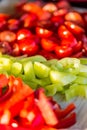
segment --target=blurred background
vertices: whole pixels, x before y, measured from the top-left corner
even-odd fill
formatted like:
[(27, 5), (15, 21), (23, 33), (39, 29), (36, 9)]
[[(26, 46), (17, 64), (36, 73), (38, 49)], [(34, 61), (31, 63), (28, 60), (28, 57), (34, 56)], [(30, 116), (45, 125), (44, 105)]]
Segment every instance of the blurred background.
[[(32, 1), (38, 1), (51, 2), (55, 2), (60, 1), (58, 0), (0, 0), (0, 12), (5, 12), (10, 13), (8, 12), (12, 13), (13, 9), (15, 3), (20, 2), (27, 1), (31, 2)], [(66, 0), (69, 1), (72, 6), (76, 7), (83, 8), (87, 9), (87, 0)], [(63, 0), (60, 0), (61, 1)]]

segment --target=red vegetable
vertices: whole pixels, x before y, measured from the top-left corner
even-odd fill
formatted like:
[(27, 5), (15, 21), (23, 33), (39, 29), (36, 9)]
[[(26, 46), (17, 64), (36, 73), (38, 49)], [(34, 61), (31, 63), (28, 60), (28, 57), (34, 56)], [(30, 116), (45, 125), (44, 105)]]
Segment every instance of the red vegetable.
[[(40, 88), (37, 90), (33, 91), (28, 85), (24, 84), (20, 78), (17, 78), (13, 76), (6, 77), (4, 74), (0, 74), (0, 87), (4, 88), (4, 84), (6, 88), (11, 88), (11, 95), (7, 98), (5, 95), (5, 101), (4, 99), (1, 103), (0, 101), (0, 124), (3, 124), (7, 126), (7, 128), (13, 129), (15, 127), (19, 129), (21, 129), (21, 127), (26, 128), (33, 130), (56, 130), (60, 128), (66, 128), (72, 125), (76, 122), (76, 115), (73, 111), (73, 113), (70, 113), (75, 109), (75, 105), (73, 104), (68, 105), (65, 109), (62, 109), (60, 105), (55, 101), (54, 101), (52, 97), (47, 97), (44, 92), (44, 90)], [(2, 95), (0, 95), (0, 100), (2, 99)], [(0, 128), (4, 128), (4, 126), (1, 126)], [(8, 125), (10, 126), (12, 127), (8, 127)]]

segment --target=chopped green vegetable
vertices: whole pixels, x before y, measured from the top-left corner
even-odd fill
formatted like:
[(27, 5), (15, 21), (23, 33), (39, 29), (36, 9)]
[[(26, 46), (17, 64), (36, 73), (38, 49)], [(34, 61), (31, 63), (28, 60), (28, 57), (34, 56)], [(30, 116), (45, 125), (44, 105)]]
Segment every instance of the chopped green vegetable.
[(52, 96), (57, 94), (58, 93), (65, 96), (66, 99), (68, 100), (74, 97), (78, 96), (82, 96), (86, 98), (87, 98), (87, 66), (85, 65), (87, 60), (83, 58), (84, 59), (70, 58), (65, 58), (58, 60), (56, 59), (48, 60), (43, 57), (38, 55), (29, 57), (20, 57), (16, 58), (11, 56), (4, 55), (0, 55), (0, 73), (7, 74), (5, 75), (10, 75), (12, 74), (16, 76), (17, 77), (21, 77), (23, 81), (33, 88), (34, 89), (41, 87), (45, 88), (46, 92), (46, 94)]

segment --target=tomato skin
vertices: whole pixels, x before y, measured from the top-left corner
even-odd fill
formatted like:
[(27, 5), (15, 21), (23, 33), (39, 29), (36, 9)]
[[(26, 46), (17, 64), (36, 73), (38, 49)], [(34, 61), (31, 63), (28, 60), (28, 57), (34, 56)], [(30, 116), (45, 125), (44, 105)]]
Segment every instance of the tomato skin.
[(58, 58), (62, 58), (66, 57), (71, 56), (72, 52), (73, 52), (71, 47), (63, 46), (58, 46), (55, 48), (55, 52), (58, 57)]
[(10, 31), (6, 30), (8, 31), (2, 31), (0, 34), (0, 39), (1, 41), (5, 41), (10, 43), (15, 41), (16, 39), (16, 34), (14, 32)]
[(20, 54), (21, 56), (19, 47), (18, 43), (13, 43), (12, 50), (13, 50), (12, 53), (13, 56), (20, 56)]
[(29, 56), (36, 54), (38, 52), (39, 48), (38, 44), (35, 42), (35, 40), (27, 38), (20, 40), (20, 42), (18, 43), (20, 51), (22, 54), (27, 54)]
[(74, 47), (77, 43), (77, 41), (73, 34), (63, 25), (61, 25), (58, 29), (58, 35), (61, 40), (60, 44), (63, 46), (65, 46)]
[(35, 24), (36, 26), (36, 21), (38, 20), (37, 15), (34, 13), (26, 13), (22, 15), (20, 19), (20, 20), (23, 24), (23, 27), (28, 28), (30, 28), (34, 26)]
[(85, 32), (83, 28), (74, 23), (69, 21), (65, 21), (65, 23), (64, 23), (69, 30), (74, 34), (77, 35), (81, 34)]
[(17, 33), (17, 40), (21, 40), (28, 37), (28, 38), (32, 36), (32, 34), (28, 29), (22, 28), (24, 29), (20, 29)]
[(81, 15), (80, 14), (80, 13), (73, 11), (69, 12), (65, 15), (65, 20), (67, 21), (71, 21), (79, 25), (84, 26), (84, 21)]
[(20, 25), (20, 21), (17, 19), (9, 19), (7, 22), (8, 29), (12, 31), (15, 31), (19, 29)]
[(52, 36), (53, 32), (47, 29), (39, 27), (36, 27), (36, 34), (41, 37), (44, 38), (45, 37), (46, 38)]
[(55, 42), (51, 40), (46, 38), (42, 38), (41, 41), (41, 45), (43, 49), (50, 52), (54, 50), (57, 45), (57, 43), (55, 43)]
[(4, 31), (2, 30), (6, 29), (7, 22), (5, 21), (7, 20), (1, 19), (0, 20), (0, 31)]

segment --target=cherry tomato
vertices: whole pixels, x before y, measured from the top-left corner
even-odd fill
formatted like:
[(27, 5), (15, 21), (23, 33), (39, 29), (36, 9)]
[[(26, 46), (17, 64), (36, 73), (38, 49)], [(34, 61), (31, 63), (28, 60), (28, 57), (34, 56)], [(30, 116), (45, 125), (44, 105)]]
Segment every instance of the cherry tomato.
[(14, 32), (10, 31), (6, 30), (8, 31), (2, 31), (0, 34), (0, 39), (1, 41), (14, 42), (16, 39), (16, 34)]
[(42, 38), (41, 41), (41, 45), (44, 50), (52, 52), (50, 51), (53, 51), (58, 44), (51, 40), (52, 39), (46, 38)]
[(58, 36), (60, 37), (61, 41), (61, 45), (65, 46), (69, 46), (72, 47), (76, 45), (77, 43), (77, 41), (73, 34), (63, 25), (61, 25), (58, 29)]
[(18, 43), (20, 51), (22, 54), (27, 54), (29, 56), (33, 55), (37, 53), (39, 48), (38, 44), (35, 42), (35, 40), (27, 38), (20, 40), (20, 42)]
[(58, 23), (58, 25), (65, 23), (64, 22), (64, 18), (60, 16), (52, 16), (51, 19), (52, 22), (56, 24)]
[(40, 50), (38, 53), (38, 54), (43, 56), (47, 59), (49, 60), (52, 59), (58, 59), (57, 55), (54, 55), (56, 54), (45, 50)]
[(65, 21), (65, 24), (68, 29), (74, 34), (77, 35), (81, 34), (85, 32), (85, 30), (81, 27), (72, 22), (68, 21)]
[(0, 53), (5, 54), (10, 54), (11, 56), (12, 52), (12, 48), (9, 43), (4, 41), (5, 42), (0, 42)]
[(46, 38), (52, 36), (53, 32), (47, 29), (39, 27), (36, 27), (36, 34), (41, 37), (43, 38), (46, 37)]
[(67, 21), (71, 21), (78, 24), (79, 25), (84, 26), (84, 21), (81, 15), (80, 14), (80, 13), (73, 11), (69, 12), (65, 15), (65, 20)]
[(62, 58), (71, 56), (72, 52), (72, 48), (71, 47), (63, 46), (58, 46), (55, 48), (55, 52), (58, 57), (58, 58)]
[(56, 4), (52, 3), (48, 3), (44, 5), (42, 9), (44, 10), (52, 13), (57, 10), (57, 8)]
[(0, 19), (0, 30), (2, 31), (7, 28), (6, 27), (7, 23), (6, 20), (2, 19)]
[(27, 29), (23, 29), (25, 28), (21, 29), (17, 32), (17, 40), (22, 40), (22, 39), (31, 37), (32, 35), (31, 31), (30, 31)]
[(14, 43), (12, 47), (12, 51), (13, 49), (12, 54), (14, 56), (20, 56), (20, 51), (18, 43)]
[(14, 31), (18, 30), (20, 26), (20, 21), (16, 19), (10, 19), (7, 21), (8, 27), (8, 29)]
[(26, 28), (34, 27), (38, 18), (36, 14), (34, 13), (26, 13), (22, 15), (20, 19), (23, 23), (23, 26)]

